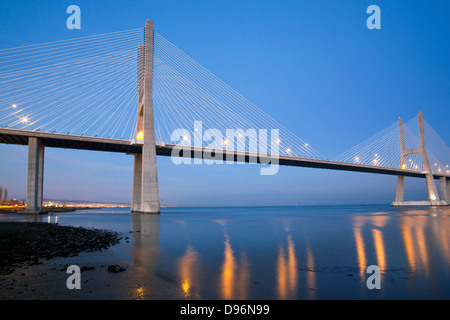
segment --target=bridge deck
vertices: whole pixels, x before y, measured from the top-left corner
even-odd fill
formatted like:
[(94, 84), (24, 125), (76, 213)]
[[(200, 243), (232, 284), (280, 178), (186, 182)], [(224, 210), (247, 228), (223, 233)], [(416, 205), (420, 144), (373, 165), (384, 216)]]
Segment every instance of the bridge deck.
[[(0, 128), (0, 143), (22, 145), (28, 145), (28, 137), (34, 137), (39, 138), (46, 147), (114, 152), (133, 154), (142, 152), (142, 145), (129, 140), (123, 140), (93, 137), (80, 136), (13, 129)], [(425, 178), (424, 172), (394, 168), (338, 162), (327, 160), (311, 159), (280, 155), (278, 158), (278, 164), (282, 166), (291, 166), (348, 171), (400, 176)], [(191, 147), (187, 153), (175, 153), (190, 158), (194, 158), (227, 160), (243, 162), (268, 163), (274, 160), (273, 156), (263, 155), (240, 151), (212, 149), (197, 147)], [(157, 155), (162, 156), (171, 156), (173, 150), (178, 146), (171, 144), (157, 143), (156, 148)], [(450, 174), (438, 174), (434, 173), (434, 178), (437, 179), (444, 177), (450, 178)]]
[(0, 128), (0, 143), (22, 145), (28, 145), (28, 137), (35, 137), (40, 139), (43, 144), (48, 147), (72, 149), (89, 150), (126, 153), (141, 153), (142, 149), (141, 145), (132, 144), (130, 140), (123, 140), (94, 137), (80, 136), (65, 134), (60, 134), (43, 132), (12, 129)]

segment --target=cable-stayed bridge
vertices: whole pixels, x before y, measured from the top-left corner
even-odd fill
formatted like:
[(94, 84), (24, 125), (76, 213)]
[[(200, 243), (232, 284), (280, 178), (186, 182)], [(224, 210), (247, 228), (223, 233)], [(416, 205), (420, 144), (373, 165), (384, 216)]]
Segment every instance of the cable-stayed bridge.
[[(424, 119), (422, 113), (405, 123), (400, 118), (392, 125), (334, 159), (327, 158), (223, 82), (155, 31), (150, 20), (143, 28), (81, 38), (0, 50), (0, 143), (28, 145), (27, 213), (42, 212), (44, 164), (44, 147), (67, 148), (125, 153), (134, 155), (134, 169), (132, 203), (132, 212), (160, 212), (156, 156), (170, 156), (182, 159), (244, 162), (363, 172), (398, 176), (397, 194), (393, 205), (447, 205), (450, 200), (450, 152), (448, 147)], [(404, 189), (405, 177), (425, 178), (427, 186), (427, 201), (404, 201)], [(434, 180), (439, 180), (439, 193)]]

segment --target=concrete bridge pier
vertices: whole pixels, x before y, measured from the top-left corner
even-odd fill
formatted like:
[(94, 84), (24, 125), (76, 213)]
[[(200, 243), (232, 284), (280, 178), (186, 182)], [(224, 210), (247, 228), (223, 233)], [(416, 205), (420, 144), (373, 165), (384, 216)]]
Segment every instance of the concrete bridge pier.
[(131, 211), (134, 212), (140, 212), (142, 195), (141, 189), (142, 191), (142, 154), (135, 154), (134, 157), (133, 183), (132, 190), (132, 194)]
[(442, 177), (440, 177), (440, 187), (441, 199), (447, 203), (448, 204), (450, 204), (450, 178)]
[(28, 159), (27, 182), (26, 205), (26, 210), (18, 213), (23, 214), (42, 214), (47, 212), (43, 210), (43, 183), (44, 161), (44, 146), (38, 138), (34, 137), (28, 137)]
[(139, 46), (138, 69), (138, 89), (137, 136), (138, 143), (142, 143), (142, 154), (135, 154), (134, 163), (133, 183), (132, 206), (131, 211), (145, 213), (160, 213), (160, 209), (159, 188), (157, 172), (156, 146), (154, 126), (153, 105), (152, 92), (153, 80), (152, 76), (153, 72), (153, 22), (147, 19), (145, 27), (145, 44)]

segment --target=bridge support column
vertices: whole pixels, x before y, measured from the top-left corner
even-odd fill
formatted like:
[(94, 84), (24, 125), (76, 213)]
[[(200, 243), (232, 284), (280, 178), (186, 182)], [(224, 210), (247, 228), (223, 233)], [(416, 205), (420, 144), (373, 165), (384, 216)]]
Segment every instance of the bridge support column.
[(450, 204), (450, 179), (449, 179), (445, 177), (440, 177), (440, 187), (441, 199), (447, 203), (448, 204)]
[(397, 202), (404, 201), (404, 192), (405, 180), (405, 176), (398, 176), (397, 187), (396, 193), (396, 197), (395, 201)]
[(447, 178), (446, 181), (446, 194), (447, 192), (446, 198), (447, 204), (450, 205), (450, 178)]
[(138, 116), (137, 127), (138, 139), (143, 140), (142, 151), (142, 155), (135, 155), (135, 161), (133, 191), (132, 200), (133, 198), (132, 211), (136, 212), (151, 213), (160, 213), (160, 208), (159, 189), (157, 172), (156, 149), (154, 126), (152, 88), (153, 83), (152, 79), (153, 69), (153, 22), (147, 19), (145, 27), (145, 45), (139, 47), (138, 86)]
[(35, 214), (46, 213), (42, 210), (43, 204), (43, 183), (44, 161), (44, 147), (38, 139), (34, 137), (28, 137), (28, 160), (27, 183), (26, 206), (26, 210), (20, 213), (25, 214)]
[(135, 154), (134, 159), (133, 185), (132, 194), (132, 200), (131, 211), (134, 212), (139, 212), (141, 207), (142, 189), (142, 155), (140, 154)]

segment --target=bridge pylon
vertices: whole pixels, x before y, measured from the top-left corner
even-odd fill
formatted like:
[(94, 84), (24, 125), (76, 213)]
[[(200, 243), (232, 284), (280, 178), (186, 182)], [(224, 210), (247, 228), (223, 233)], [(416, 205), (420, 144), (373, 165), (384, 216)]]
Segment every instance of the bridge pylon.
[(398, 176), (398, 179), (396, 193), (396, 198), (392, 205), (393, 206), (435, 205), (448, 205), (449, 198), (450, 181), (445, 177), (440, 178), (441, 200), (440, 200), (434, 180), (434, 178), (429, 161), (426, 149), (423, 118), (423, 113), (421, 110), (418, 115), (419, 134), (420, 146), (413, 149), (406, 149), (405, 144), (403, 119), (399, 118), (398, 117), (400, 145), (400, 168), (405, 169), (406, 167), (406, 157), (413, 154), (421, 154), (424, 173), (426, 177), (427, 195), (428, 201), (404, 201), (404, 196), (405, 176)]
[(153, 22), (146, 19), (145, 30), (145, 39), (144, 44), (139, 44), (138, 69), (138, 103), (136, 139), (136, 143), (142, 143), (142, 154), (134, 154), (134, 163), (132, 201), (131, 212), (154, 213), (160, 213), (159, 187), (158, 183), (156, 153), (156, 146), (154, 124), (152, 91), (153, 85)]
[(43, 209), (43, 185), (44, 163), (44, 146), (41, 140), (35, 137), (28, 137), (28, 157), (27, 180), (26, 205), (26, 210), (17, 212), (20, 214), (43, 214), (48, 212)]

